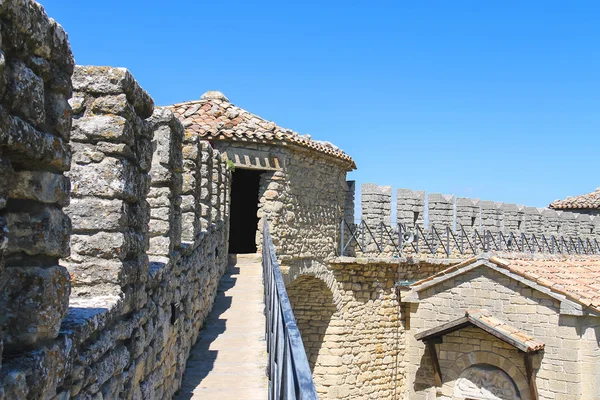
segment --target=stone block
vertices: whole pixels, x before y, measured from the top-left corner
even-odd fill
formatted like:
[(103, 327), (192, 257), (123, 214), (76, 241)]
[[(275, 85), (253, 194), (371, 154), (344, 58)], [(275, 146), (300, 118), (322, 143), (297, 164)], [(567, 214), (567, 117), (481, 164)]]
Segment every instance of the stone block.
[(134, 142), (134, 132), (130, 122), (126, 118), (116, 115), (94, 115), (90, 116), (85, 116), (74, 120), (71, 135), (72, 140), (80, 142), (94, 143), (100, 141), (104, 141), (122, 143), (132, 146)]
[(33, 126), (18, 117), (9, 115), (4, 107), (0, 104), (0, 146), (11, 152), (11, 162), (14, 166), (18, 166), (22, 169), (32, 169), (37, 170), (45, 166), (51, 167), (60, 171), (64, 171), (69, 170), (71, 155), (68, 145), (60, 138), (50, 134), (36, 130)]
[(118, 94), (116, 95), (106, 95), (94, 99), (89, 107), (90, 111), (94, 114), (99, 115), (107, 114), (120, 116), (128, 120), (134, 119), (136, 115), (134, 109), (128, 102), (125, 94)]
[(21, 61), (13, 59), (7, 63), (5, 74), (6, 80), (5, 104), (8, 104), (11, 111), (36, 127), (44, 123), (45, 119), (44, 92), (44, 81)]
[(149, 188), (149, 176), (141, 173), (136, 166), (129, 161), (110, 157), (106, 157), (100, 162), (89, 165), (82, 165), (74, 164), (68, 175), (71, 179), (72, 193), (74, 197), (85, 197), (90, 196), (104, 198), (115, 198), (125, 200), (129, 202), (135, 202), (145, 198)]
[[(69, 272), (73, 287), (80, 286), (91, 286), (100, 287), (105, 284), (118, 285), (127, 283), (120, 274), (124, 264), (118, 260), (111, 260), (87, 257), (83, 262), (74, 262), (69, 259), (62, 262)], [(105, 292), (105, 294), (113, 293), (111, 285), (111, 290)]]
[(69, 255), (69, 235), (71, 228), (71, 224), (69, 218), (59, 209), (48, 207), (44, 207), (36, 210), (7, 212), (6, 217), (7, 223), (9, 228), (7, 254), (20, 253), (24, 253), (31, 256), (41, 255), (55, 257), (64, 257)]
[(68, 97), (63, 93), (47, 92), (45, 101), (46, 123), (51, 128), (52, 132), (57, 134), (65, 140), (69, 141), (72, 124), (72, 110), (68, 102)]
[(63, 175), (44, 171), (21, 171), (14, 174), (11, 183), (9, 197), (13, 199), (34, 200), (43, 203), (57, 204), (62, 207), (69, 204), (70, 188), (70, 183), (68, 178)]
[(90, 235), (75, 234), (71, 236), (71, 244), (73, 253), (71, 258), (84, 257), (90, 257), (108, 259), (117, 259), (124, 260), (129, 257), (144, 253), (147, 247), (147, 239), (142, 234), (135, 232), (129, 231), (127, 232), (101, 232)]
[(61, 319), (66, 315), (70, 292), (69, 275), (64, 267), (60, 266), (47, 267), (49, 268), (29, 267), (7, 267), (0, 277), (0, 286), (7, 289), (0, 291), (0, 313), (4, 320), (3, 327), (4, 345), (8, 348), (18, 348), (31, 345), (40, 340), (56, 338), (59, 332)]
[(90, 66), (77, 66), (74, 71), (73, 78), (73, 87), (75, 91), (104, 95), (114, 95), (125, 94), (129, 103), (131, 104), (140, 118), (148, 118), (152, 115), (154, 108), (154, 104), (153, 100), (150, 96), (138, 83), (127, 69), (121, 68)]
[(14, 172), (11, 166), (10, 161), (6, 156), (3, 156), (0, 148), (0, 210), (5, 207), (9, 192), (13, 179), (12, 179)]
[(71, 219), (73, 232), (77, 233), (101, 231), (124, 231), (129, 225), (130, 206), (122, 200), (113, 199), (85, 198), (73, 198), (69, 206), (63, 209)]

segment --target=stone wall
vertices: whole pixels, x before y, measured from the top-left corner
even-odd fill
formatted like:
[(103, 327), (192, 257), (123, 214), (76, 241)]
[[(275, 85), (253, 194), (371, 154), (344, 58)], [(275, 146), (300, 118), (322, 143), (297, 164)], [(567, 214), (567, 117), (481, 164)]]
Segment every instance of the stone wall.
[(582, 317), (560, 314), (560, 304), (557, 300), (522, 283), (511, 279), (489, 268), (482, 266), (424, 290), (420, 294), (419, 303), (411, 303), (403, 308), (403, 318), (409, 328), (404, 359), (409, 379), (406, 383), (407, 395), (410, 399), (452, 398), (452, 392), (456, 378), (463, 369), (478, 363), (491, 364), (504, 370), (522, 390), (522, 399), (529, 399), (528, 387), (524, 379), (523, 354), (476, 328), (458, 331), (444, 338), (443, 343), (436, 345), (439, 356), (443, 382), (443, 386), (439, 392), (434, 387), (431, 362), (423, 343), (413, 338), (417, 332), (436, 327), (463, 316), (466, 309), (486, 309), (497, 318), (519, 329), (545, 344), (545, 349), (534, 356), (533, 365), (540, 399), (599, 399), (597, 368), (600, 363), (597, 353), (597, 319), (593, 317)]
[[(39, 4), (27, 1), (5, 1), (0, 4), (0, 366), (6, 369), (12, 354), (37, 346), (41, 342), (55, 339), (59, 332), (60, 322), (66, 313), (70, 291), (68, 272), (57, 260), (69, 254), (69, 240), (70, 222), (62, 209), (69, 204), (69, 182), (63, 173), (69, 169), (71, 154), (68, 144), (71, 130), (71, 109), (67, 101), (72, 91), (71, 77), (74, 63), (67, 36), (61, 26), (47, 16)], [(0, 377), (0, 397), (11, 397), (9, 392), (4, 392)]]
[[(0, 399), (35, 399), (170, 398), (179, 388), (187, 356), (210, 309), (227, 262), (228, 210), (230, 173), (223, 158), (206, 142), (184, 137), (183, 127), (169, 111), (154, 108), (152, 100), (126, 69), (103, 67), (79, 67), (75, 69), (66, 34), (35, 2), (11, 0), (0, 5), (0, 196)], [(184, 212), (191, 213), (192, 218), (181, 218)]]
[[(71, 102), (74, 114), (71, 144), (73, 159), (69, 176), (72, 183), (72, 203), (66, 210), (73, 223), (71, 255), (63, 261), (71, 276), (72, 287), (76, 296), (126, 293), (126, 299), (136, 303), (135, 296), (142, 296), (144, 281), (148, 273), (149, 223), (150, 211), (146, 200), (150, 187), (150, 172), (153, 157), (152, 144), (153, 132), (151, 124), (144, 119), (152, 116), (154, 106), (151, 98), (125, 69), (77, 66), (73, 75), (74, 93)], [(135, 309), (132, 303), (128, 308)]]
[(405, 326), (400, 318), (399, 303), (395, 285), (397, 281), (421, 279), (449, 266), (445, 263), (373, 262), (367, 260), (359, 261), (353, 258), (342, 258), (335, 260), (326, 267), (308, 263), (303, 267), (293, 266), (287, 272), (287, 290), (313, 373), (318, 393), (322, 399), (397, 399), (404, 393), (406, 369), (402, 356), (406, 350)]
[(526, 207), (521, 205), (466, 198), (457, 198), (452, 195), (429, 193), (425, 204), (425, 191), (415, 191), (408, 189), (397, 189), (396, 221), (391, 221), (391, 187), (372, 184), (362, 184), (361, 217), (373, 230), (381, 221), (395, 229), (398, 222), (409, 228), (416, 226), (424, 227), (424, 219), (427, 214), (428, 227), (435, 226), (439, 231), (449, 227), (459, 233), (463, 228), (467, 234), (474, 231), (509, 232), (550, 236), (579, 237), (583, 239), (600, 240), (600, 218), (584, 213), (561, 211), (545, 208)]

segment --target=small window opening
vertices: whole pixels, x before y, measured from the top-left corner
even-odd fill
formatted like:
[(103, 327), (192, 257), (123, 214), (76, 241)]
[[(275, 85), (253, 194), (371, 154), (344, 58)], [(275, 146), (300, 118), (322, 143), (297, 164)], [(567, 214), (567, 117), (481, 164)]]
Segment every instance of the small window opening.
[(171, 306), (171, 317), (170, 319), (171, 325), (174, 325), (178, 320), (180, 316), (180, 314), (179, 303), (172, 303)]
[(520, 230), (521, 230), (522, 222), (523, 221), (518, 221), (517, 224), (517, 229)]
[(474, 227), (474, 225), (475, 227), (476, 217), (471, 217), (471, 227)]
[(420, 213), (418, 212), (413, 212), (413, 224), (416, 225)]

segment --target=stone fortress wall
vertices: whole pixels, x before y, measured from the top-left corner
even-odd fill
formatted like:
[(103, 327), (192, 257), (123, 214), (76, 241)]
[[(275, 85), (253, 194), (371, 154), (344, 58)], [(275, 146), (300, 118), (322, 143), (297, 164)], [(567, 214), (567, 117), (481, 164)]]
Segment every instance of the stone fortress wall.
[[(510, 232), (540, 235), (589, 238), (600, 239), (600, 217), (586, 214), (497, 202), (432, 193), (427, 194), (423, 191), (414, 191), (410, 189), (398, 189), (396, 193), (396, 222), (410, 229), (418, 225), (422, 229), (434, 226), (438, 229), (444, 229), (448, 226), (458, 232), (462, 226), (467, 233), (473, 231)], [(372, 229), (382, 222), (388, 226), (392, 226), (392, 187), (373, 184), (363, 184), (361, 199), (362, 218)], [(426, 211), (429, 221), (425, 227)]]
[(33, 1), (18, 0), (0, 3), (0, 399), (35, 399), (170, 398), (179, 387), (189, 351), (215, 299), (217, 284), (227, 265), (230, 174), (223, 156), (206, 142), (186, 135), (180, 122), (166, 109), (154, 107), (153, 101), (126, 69), (103, 67), (75, 67), (66, 32)]

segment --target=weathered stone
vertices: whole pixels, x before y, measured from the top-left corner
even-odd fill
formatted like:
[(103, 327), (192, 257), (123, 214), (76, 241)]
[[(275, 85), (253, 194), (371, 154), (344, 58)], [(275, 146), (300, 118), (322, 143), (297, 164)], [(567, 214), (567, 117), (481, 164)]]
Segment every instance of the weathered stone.
[(87, 142), (110, 141), (127, 144), (132, 147), (134, 140), (134, 133), (130, 123), (126, 118), (116, 115), (94, 115), (86, 117), (82, 117), (74, 120), (71, 136), (74, 141)]
[(56, 204), (60, 206), (65, 206), (69, 204), (70, 186), (69, 179), (63, 175), (42, 171), (21, 171), (14, 174), (11, 180), (11, 185), (9, 195), (11, 199), (19, 199), (34, 200), (43, 203)]
[(133, 107), (138, 115), (142, 118), (147, 118), (152, 115), (154, 107), (153, 101), (146, 91), (142, 89), (127, 69), (122, 68), (81, 66), (76, 66), (73, 76), (74, 88), (77, 91), (83, 91), (103, 95), (118, 95), (124, 93), (128, 101)]
[(71, 236), (71, 245), (74, 253), (81, 256), (110, 259), (117, 258), (123, 260), (127, 257), (144, 252), (146, 247), (146, 240), (142, 235), (131, 232), (115, 232), (111, 233), (107, 232), (100, 232), (92, 235), (77, 235), (75, 234)]
[(139, 201), (148, 190), (149, 177), (139, 173), (136, 166), (130, 162), (126, 160), (110, 157), (106, 157), (101, 161), (92, 165), (73, 165), (71, 170), (68, 174), (71, 180), (72, 190), (74, 197), (78, 197), (91, 196), (105, 198), (115, 198), (125, 200), (131, 202)]
[(7, 348), (15, 348), (32, 345), (40, 340), (55, 338), (58, 334), (62, 318), (66, 315), (69, 295), (69, 276), (65, 268), (60, 266), (46, 268), (32, 267), (7, 267), (0, 277), (0, 287), (8, 288), (0, 292), (0, 313), (3, 317), (3, 327), (4, 343)]
[(46, 122), (52, 129), (52, 133), (56, 133), (66, 140), (70, 139), (72, 119), (72, 111), (66, 95), (62, 93), (55, 93), (51, 92), (46, 94), (45, 110), (46, 114)]
[(29, 212), (7, 212), (6, 217), (9, 228), (8, 239), (9, 237), (9, 244), (7, 250), (7, 254), (23, 252), (28, 255), (43, 255), (57, 257), (66, 257), (69, 253), (69, 234), (71, 227), (70, 220), (61, 210), (50, 207), (45, 207), (39, 210), (33, 210)]
[(129, 205), (123, 201), (115, 199), (83, 198), (73, 198), (69, 206), (63, 209), (71, 219), (73, 232), (114, 231), (123, 231), (129, 226), (128, 221), (130, 212)]
[(11, 151), (11, 161), (13, 165), (18, 164), (22, 167), (30, 167), (33, 169), (38, 169), (45, 165), (56, 169), (63, 172), (69, 168), (70, 160), (70, 152), (67, 146), (62, 139), (52, 135), (38, 131), (32, 126), (20, 118), (15, 116), (10, 116), (2, 105), (0, 105), (0, 146), (1, 146)]
[(14, 113), (37, 127), (45, 121), (44, 92), (44, 81), (39, 77), (21, 61), (16, 60), (13, 62), (9, 62), (7, 66), (7, 74), (6, 101), (10, 108)]

